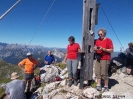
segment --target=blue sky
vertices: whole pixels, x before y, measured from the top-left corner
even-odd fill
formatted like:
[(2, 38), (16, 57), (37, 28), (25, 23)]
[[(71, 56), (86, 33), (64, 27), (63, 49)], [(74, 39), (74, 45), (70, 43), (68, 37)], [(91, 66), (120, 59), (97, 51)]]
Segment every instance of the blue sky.
[[(72, 35), (76, 38), (76, 42), (78, 42), (81, 46), (82, 38), (82, 22), (83, 4), (83, 0), (55, 0), (55, 2), (53, 6), (44, 21), (31, 43), (31, 45), (42, 45), (46, 47), (57, 47), (64, 48), (67, 46), (68, 42), (68, 37)], [(21, 0), (21, 2), (15, 7), (4, 17), (0, 21), (0, 42), (11, 43), (29, 44), (30, 41), (32, 37), (36, 31), (39, 25), (47, 11), (53, 0)], [(133, 0), (96, 0), (97, 3), (101, 3), (101, 5), (105, 11), (111, 23), (121, 42), (125, 49), (128, 47), (127, 44), (133, 41), (133, 10), (132, 12), (133, 6)], [(97, 30), (100, 28), (105, 28), (107, 31), (107, 37), (111, 38), (113, 42), (115, 50), (115, 51), (119, 51), (120, 49), (120, 45), (107, 20), (101, 8), (99, 8), (98, 17), (98, 25), (95, 26), (95, 34), (96, 34), (95, 38), (98, 38), (97, 34)], [(0, 16), (16, 2), (18, 0), (1, 0), (0, 3)]]

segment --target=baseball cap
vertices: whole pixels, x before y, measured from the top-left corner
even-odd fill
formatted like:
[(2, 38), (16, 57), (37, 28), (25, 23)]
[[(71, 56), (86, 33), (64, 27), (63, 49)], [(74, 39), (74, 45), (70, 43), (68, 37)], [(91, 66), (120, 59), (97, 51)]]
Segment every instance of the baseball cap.
[(26, 55), (28, 56), (32, 55), (29, 51)]

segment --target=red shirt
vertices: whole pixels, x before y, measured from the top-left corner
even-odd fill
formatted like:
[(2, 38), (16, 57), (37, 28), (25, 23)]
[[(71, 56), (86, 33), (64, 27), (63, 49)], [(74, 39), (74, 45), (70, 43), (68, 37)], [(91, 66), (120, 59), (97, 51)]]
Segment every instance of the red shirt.
[(67, 58), (70, 59), (77, 59), (78, 51), (79, 48), (80, 50), (80, 47), (78, 43), (73, 43), (75, 44), (69, 44), (67, 47), (67, 55), (68, 53)]
[[(107, 38), (104, 40), (99, 40), (101, 39), (96, 40), (96, 42), (95, 46), (99, 46), (106, 49), (113, 49), (113, 44), (111, 39)], [(111, 54), (100, 50), (97, 50), (96, 53), (98, 53), (102, 55), (101, 61), (102, 60), (110, 60), (111, 58)]]

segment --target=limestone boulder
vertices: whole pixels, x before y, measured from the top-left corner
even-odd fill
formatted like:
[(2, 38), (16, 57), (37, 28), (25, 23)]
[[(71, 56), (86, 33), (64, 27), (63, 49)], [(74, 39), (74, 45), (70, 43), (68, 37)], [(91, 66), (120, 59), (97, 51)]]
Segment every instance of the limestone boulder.
[(83, 90), (82, 94), (86, 97), (88, 98), (97, 99), (98, 99), (100, 94), (96, 89), (92, 88), (88, 88), (84, 90)]
[(59, 83), (60, 85), (60, 81), (56, 82), (54, 82), (46, 85), (43, 90), (43, 92), (48, 93), (56, 88)]
[(46, 71), (40, 75), (41, 82), (49, 82), (53, 81), (54, 78), (58, 76), (59, 76), (59, 71), (57, 67), (53, 66), (46, 66), (42, 68), (41, 67), (40, 73), (42, 71)]

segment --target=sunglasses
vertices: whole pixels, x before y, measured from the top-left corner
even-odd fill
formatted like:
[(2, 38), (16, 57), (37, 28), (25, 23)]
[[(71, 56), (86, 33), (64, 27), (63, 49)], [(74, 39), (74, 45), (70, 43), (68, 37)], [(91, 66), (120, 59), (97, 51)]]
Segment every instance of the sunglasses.
[(102, 36), (104, 34), (98, 34), (98, 36)]

